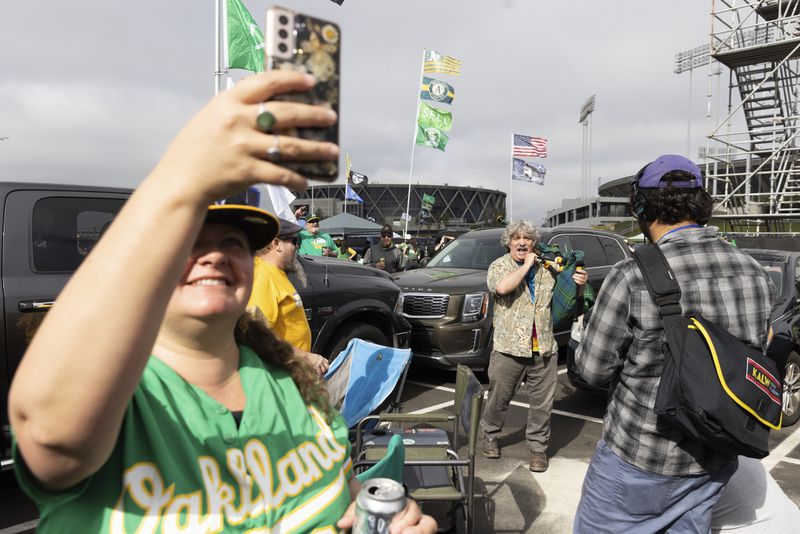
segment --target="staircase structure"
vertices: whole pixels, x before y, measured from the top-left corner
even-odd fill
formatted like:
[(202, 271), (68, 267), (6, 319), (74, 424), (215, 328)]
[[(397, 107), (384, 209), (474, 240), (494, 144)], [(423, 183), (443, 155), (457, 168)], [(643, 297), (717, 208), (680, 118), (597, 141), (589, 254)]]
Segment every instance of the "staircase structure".
[[(709, 111), (714, 98), (726, 99), (728, 114), (715, 125), (711, 124), (710, 113), (706, 173), (707, 187), (716, 203), (715, 217), (727, 218), (741, 231), (755, 231), (784, 232), (791, 230), (791, 220), (800, 220), (800, 107), (800, 0), (713, 0), (710, 53), (713, 58), (728, 67), (731, 73), (727, 95), (714, 95), (709, 73)], [(741, 109), (747, 129), (737, 131), (731, 126)]]

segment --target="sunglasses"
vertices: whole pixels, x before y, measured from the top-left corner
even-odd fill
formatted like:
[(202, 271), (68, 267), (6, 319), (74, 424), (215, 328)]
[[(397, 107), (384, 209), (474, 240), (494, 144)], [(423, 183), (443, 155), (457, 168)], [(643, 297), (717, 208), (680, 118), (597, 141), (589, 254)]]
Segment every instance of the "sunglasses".
[(297, 246), (298, 244), (298, 239), (295, 235), (295, 237), (283, 238), (278, 238), (282, 241), (287, 243), (291, 243), (292, 245)]
[(392, 234), (388, 233), (383, 233), (382, 232), (381, 237), (392, 237)]
[(313, 226), (318, 227), (319, 226), (319, 222), (315, 222), (317, 221), (309, 223), (312, 227)]

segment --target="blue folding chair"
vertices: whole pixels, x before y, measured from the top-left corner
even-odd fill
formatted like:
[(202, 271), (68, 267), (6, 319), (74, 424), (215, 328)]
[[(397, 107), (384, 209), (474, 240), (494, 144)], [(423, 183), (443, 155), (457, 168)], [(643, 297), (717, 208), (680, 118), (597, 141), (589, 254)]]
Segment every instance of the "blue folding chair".
[[(463, 513), (466, 533), (470, 534), (474, 531), (475, 503), (475, 461), (479, 423), (483, 408), (483, 387), (468, 367), (458, 364), (456, 371), (456, 380), (452, 411), (442, 411), (417, 414), (395, 413), (382, 413), (365, 417), (356, 427), (356, 437), (354, 447), (356, 454), (356, 465), (378, 462), (387, 453), (392, 441), (402, 439), (405, 457), (402, 478), (412, 497), (421, 502), (450, 502), (454, 528), (458, 510)], [(395, 423), (413, 425), (405, 428), (377, 428), (365, 431), (367, 424), (378, 421), (383, 425)], [(466, 450), (460, 454), (462, 430), (467, 439)]]
[(411, 349), (399, 349), (380, 345), (354, 337), (332, 363), (324, 377), (331, 401), (337, 407), (341, 404), (340, 410), (349, 428), (355, 427), (361, 419), (378, 409), (397, 387), (397, 394), (390, 411), (395, 411), (399, 405), (400, 397), (411, 357)]

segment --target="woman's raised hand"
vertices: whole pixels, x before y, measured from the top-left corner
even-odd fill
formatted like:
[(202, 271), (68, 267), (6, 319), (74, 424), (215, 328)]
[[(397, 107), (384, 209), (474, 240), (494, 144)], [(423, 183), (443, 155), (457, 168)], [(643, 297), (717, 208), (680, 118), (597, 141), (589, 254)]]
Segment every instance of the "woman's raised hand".
[[(172, 142), (152, 174), (177, 186), (188, 196), (197, 195), (197, 200), (204, 205), (242, 190), (255, 183), (266, 183), (286, 186), (293, 191), (304, 191), (307, 181), (300, 175), (281, 166), (279, 161), (268, 161), (268, 153), (278, 148), (281, 161), (328, 161), (338, 159), (339, 147), (332, 143), (307, 140), (280, 134), (289, 129), (306, 126), (315, 127), (329, 127), (338, 120), (336, 113), (326, 107), (283, 101), (269, 101), (273, 96), (284, 93), (307, 91), (315, 85), (314, 78), (305, 74), (289, 71), (268, 71), (245, 78), (230, 90), (220, 93), (189, 121)], [(257, 116), (268, 110), (274, 117), (274, 124), (266, 134), (257, 127)]]

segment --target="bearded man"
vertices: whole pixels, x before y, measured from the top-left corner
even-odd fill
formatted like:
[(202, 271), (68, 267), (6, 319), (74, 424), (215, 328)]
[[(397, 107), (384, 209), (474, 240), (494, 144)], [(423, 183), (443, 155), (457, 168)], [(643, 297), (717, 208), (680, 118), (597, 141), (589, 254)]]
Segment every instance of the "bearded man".
[(330, 362), (323, 356), (310, 352), (312, 340), (311, 331), (305, 313), (301, 297), (287, 276), (287, 272), (294, 272), (301, 284), (306, 285), (305, 272), (296, 254), (297, 244), (297, 234), (302, 228), (289, 220), (280, 219), (280, 229), (277, 236), (266, 246), (256, 253), (255, 262), (253, 288), (248, 307), (255, 306), (266, 321), (269, 327), (277, 336), (292, 345), (296, 356), (307, 359), (321, 377), (327, 369)]

